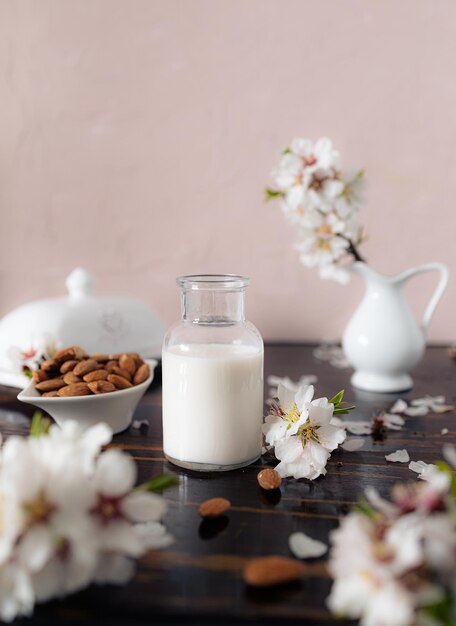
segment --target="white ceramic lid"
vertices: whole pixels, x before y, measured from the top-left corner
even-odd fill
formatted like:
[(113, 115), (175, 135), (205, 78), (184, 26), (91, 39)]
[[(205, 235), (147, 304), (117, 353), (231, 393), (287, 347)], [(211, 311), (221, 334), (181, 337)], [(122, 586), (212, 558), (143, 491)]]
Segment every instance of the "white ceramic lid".
[(156, 314), (142, 301), (129, 297), (96, 295), (92, 293), (96, 281), (85, 269), (77, 268), (66, 278), (67, 296), (39, 300), (23, 305), (6, 315), (0, 322), (0, 384), (9, 384), (23, 388), (28, 382), (28, 378), (21, 373), (24, 367), (34, 368), (37, 360), (43, 355), (52, 355), (52, 351), (67, 345), (80, 345), (89, 353), (95, 352), (112, 353), (131, 351), (139, 352), (143, 358), (160, 357), (165, 328), (163, 324)]

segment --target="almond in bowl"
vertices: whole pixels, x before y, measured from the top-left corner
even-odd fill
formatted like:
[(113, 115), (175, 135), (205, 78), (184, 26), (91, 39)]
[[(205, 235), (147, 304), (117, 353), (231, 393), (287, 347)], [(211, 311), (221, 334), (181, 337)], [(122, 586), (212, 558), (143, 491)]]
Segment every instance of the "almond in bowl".
[[(136, 407), (152, 381), (157, 360), (143, 359), (134, 353), (124, 353), (116, 355), (87, 355), (78, 345), (60, 351), (51, 359), (45, 362), (45, 367), (34, 371), (32, 381), (17, 397), (20, 401), (34, 405), (44, 410), (60, 425), (70, 420), (75, 420), (86, 428), (102, 422), (107, 423), (116, 434), (129, 427)], [(111, 375), (107, 367), (109, 361), (117, 362), (115, 366), (126, 371), (130, 380), (117, 374)], [(119, 365), (121, 358), (124, 368)]]

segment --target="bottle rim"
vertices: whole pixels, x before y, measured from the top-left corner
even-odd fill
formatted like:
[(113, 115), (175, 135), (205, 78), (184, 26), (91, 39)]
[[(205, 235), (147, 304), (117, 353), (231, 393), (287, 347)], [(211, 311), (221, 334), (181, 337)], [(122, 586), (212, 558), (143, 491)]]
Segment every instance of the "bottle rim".
[(177, 277), (176, 282), (181, 289), (190, 290), (243, 289), (249, 285), (250, 279), (241, 275), (229, 274), (197, 274), (195, 275), (188, 275)]

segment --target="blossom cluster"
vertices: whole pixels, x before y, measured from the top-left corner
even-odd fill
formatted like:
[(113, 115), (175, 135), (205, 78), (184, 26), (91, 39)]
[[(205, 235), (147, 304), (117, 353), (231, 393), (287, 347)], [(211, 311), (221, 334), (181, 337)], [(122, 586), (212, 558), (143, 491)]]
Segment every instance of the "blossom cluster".
[(264, 441), (267, 445), (274, 448), (275, 457), (281, 462), (274, 468), (283, 477), (306, 478), (312, 480), (326, 473), (326, 465), (332, 451), (345, 441), (346, 429), (340, 426), (340, 420), (336, 421), (334, 414), (346, 413), (354, 407), (344, 407), (342, 391), (330, 400), (326, 398), (313, 399), (315, 388), (311, 385), (305, 385), (295, 389), (279, 383), (276, 397), (270, 404), (263, 428)]
[(441, 626), (456, 623), (456, 608), (454, 602), (456, 594), (456, 479), (454, 469), (456, 450), (447, 445), (444, 450), (448, 463), (443, 462), (430, 466), (421, 482), (409, 484), (398, 483), (393, 487), (391, 501), (384, 500), (373, 488), (367, 489), (365, 501), (342, 520), (340, 527), (331, 534), (332, 549), (330, 554), (329, 569), (334, 581), (328, 601), (329, 608), (337, 615), (359, 620), (362, 626)]
[(332, 278), (341, 282), (347, 282), (349, 277), (348, 270), (339, 262), (351, 255), (356, 260), (362, 260), (357, 250), (357, 246), (362, 240), (362, 233), (357, 225), (357, 213), (363, 202), (362, 194), (364, 185), (363, 171), (349, 172), (341, 170), (340, 156), (328, 138), (320, 138), (314, 143), (308, 139), (295, 138), (283, 152), (277, 168), (272, 173), (277, 189), (266, 189), (267, 198), (280, 198), (284, 216), (298, 229), (298, 241), (297, 245), (302, 263), (308, 267), (318, 267), (321, 278)]
[(46, 432), (39, 426), (40, 422), (35, 420), (30, 438), (10, 437), (3, 446), (0, 455), (0, 523), (2, 530), (0, 537), (0, 620), (10, 621), (17, 616), (27, 616), (32, 614), (35, 603), (78, 591), (92, 583), (124, 584), (134, 573), (134, 560), (149, 549), (167, 546), (172, 541), (161, 521), (165, 511), (165, 500), (151, 491), (153, 484), (134, 488), (137, 476), (136, 466), (132, 458), (116, 448), (101, 452), (101, 448), (111, 440), (113, 434), (107, 425), (100, 424), (82, 432), (77, 422), (69, 422), (61, 429), (54, 425)]

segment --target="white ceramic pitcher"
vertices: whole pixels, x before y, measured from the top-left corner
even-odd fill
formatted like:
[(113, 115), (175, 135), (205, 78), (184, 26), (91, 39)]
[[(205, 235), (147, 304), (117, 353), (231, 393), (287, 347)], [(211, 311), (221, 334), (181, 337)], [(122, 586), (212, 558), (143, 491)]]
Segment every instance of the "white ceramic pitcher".
[[(376, 272), (363, 262), (355, 262), (352, 267), (353, 272), (362, 277), (366, 285), (366, 290), (363, 300), (345, 330), (342, 343), (344, 352), (348, 360), (355, 370), (351, 380), (353, 386), (370, 391), (383, 392), (395, 392), (410, 389), (413, 385), (413, 381), (409, 373), (421, 359), (425, 351), (428, 326), (437, 305), (447, 285), (449, 273), (445, 265), (438, 263), (429, 263), (405, 271), (395, 276), (385, 276)], [(440, 271), (440, 280), (425, 311), (422, 323), (419, 325), (411, 313), (404, 296), (403, 288), (411, 277), (430, 271)]]

